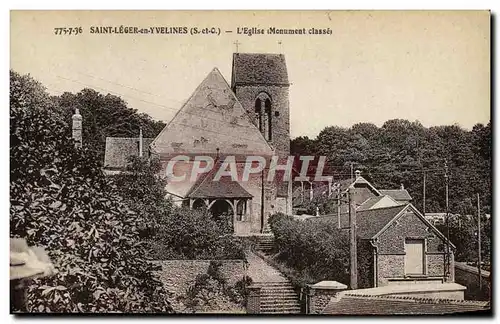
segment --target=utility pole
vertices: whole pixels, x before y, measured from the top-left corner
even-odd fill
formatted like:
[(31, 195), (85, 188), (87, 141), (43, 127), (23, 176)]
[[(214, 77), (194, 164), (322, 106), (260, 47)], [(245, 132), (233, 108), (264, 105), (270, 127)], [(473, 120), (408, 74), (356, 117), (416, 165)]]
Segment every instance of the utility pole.
[(349, 214), (350, 236), (350, 283), (351, 289), (357, 289), (357, 261), (356, 228), (356, 212), (354, 200), (352, 198), (352, 190), (353, 189), (349, 188)]
[(479, 279), (478, 277), (479, 282), (479, 286), (480, 292), (482, 289), (482, 285), (481, 266), (481, 228), (480, 209), (480, 200), (479, 193), (477, 193), (477, 202), (478, 222), (478, 232), (477, 230), (478, 236), (478, 271)]
[(338, 224), (338, 228), (341, 229), (341, 194), (340, 185), (338, 185), (336, 186), (337, 204), (337, 210)]
[(142, 127), (140, 127), (139, 130), (139, 157), (143, 158), (143, 138)]
[(423, 174), (423, 215), (425, 218), (426, 210), (426, 173), (424, 169)]
[(447, 235), (446, 254), (445, 261), (446, 259), (445, 276), (446, 280), (448, 281), (450, 273), (450, 243), (449, 239), (450, 235), (449, 222), (449, 193), (448, 168), (447, 161), (446, 158), (444, 162), (445, 164), (445, 183), (446, 205), (446, 219)]
[(304, 203), (304, 183), (305, 182), (301, 181), (301, 202)]
[(354, 169), (352, 161), (350, 164), (351, 178), (351, 180), (354, 180)]

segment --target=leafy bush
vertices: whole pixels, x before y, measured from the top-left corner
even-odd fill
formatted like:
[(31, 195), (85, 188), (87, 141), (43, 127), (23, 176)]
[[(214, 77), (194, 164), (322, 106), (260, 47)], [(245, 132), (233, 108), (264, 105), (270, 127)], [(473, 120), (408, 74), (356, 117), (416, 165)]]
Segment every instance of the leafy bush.
[[(313, 283), (323, 280), (334, 280), (345, 283), (348, 282), (349, 274), (348, 269), (349, 263), (349, 240), (346, 232), (341, 231), (333, 223), (319, 223), (307, 221), (296, 221), (293, 217), (278, 213), (271, 216), (269, 220), (270, 226), (275, 238), (275, 243), (279, 252), (275, 259), (283, 263), (294, 270), (289, 272), (293, 277), (297, 278), (297, 285), (303, 286), (304, 282)], [(304, 278), (302, 284), (299, 278)]]
[(158, 225), (157, 233), (151, 243), (152, 251), (151, 257), (157, 259), (245, 259), (244, 247), (241, 239), (232, 235), (225, 233), (224, 228), (221, 228), (208, 212), (200, 209), (192, 210), (185, 207), (179, 208), (176, 207), (168, 214), (163, 215)]
[(108, 181), (100, 170), (100, 164), (94, 153), (86, 149), (76, 149), (68, 131), (71, 127), (55, 110), (51, 110), (52, 101), (39, 83), (28, 76), (23, 76), (11, 71), (10, 116), (10, 156), (11, 160), (10, 183), (10, 236), (25, 237), (30, 245), (45, 246), (58, 272), (52, 277), (36, 280), (28, 289), (26, 311), (53, 312), (167, 312), (171, 310), (166, 298), (166, 292), (154, 274), (156, 267), (144, 259), (146, 248), (139, 238), (139, 227), (147, 221), (130, 209), (113, 184)]
[(241, 308), (245, 297), (241, 293), (240, 286), (228, 286), (227, 281), (221, 270), (222, 263), (217, 261), (211, 261), (207, 273), (198, 275), (195, 280), (195, 283), (188, 290), (185, 296), (180, 300), (184, 300), (185, 305), (194, 312), (199, 311), (215, 311), (231, 310), (237, 308)]
[(253, 281), (251, 277), (245, 275), (244, 277), (235, 283), (234, 287), (230, 292), (234, 294), (229, 296), (233, 301), (238, 302), (242, 302), (246, 303), (248, 297), (249, 291), (247, 288), (253, 283)]
[(141, 237), (150, 238), (154, 237), (157, 233), (161, 220), (172, 212), (173, 205), (170, 199), (164, 199), (167, 193), (165, 189), (166, 181), (161, 175), (161, 165), (159, 159), (153, 157), (149, 158), (143, 157), (131, 156), (126, 171), (112, 177), (112, 179), (119, 191), (119, 194), (126, 199), (129, 206), (135, 212), (149, 221), (141, 225)]
[(206, 211), (174, 207), (170, 200), (165, 199), (166, 194), (165, 187), (166, 181), (160, 177), (161, 166), (158, 159), (150, 158), (130, 157), (127, 172), (113, 177), (113, 181), (119, 189), (122, 196), (126, 198), (131, 208), (137, 213), (149, 221), (141, 225), (142, 236), (148, 238), (151, 253), (147, 255), (154, 259), (244, 259), (243, 246), (241, 240), (233, 235), (233, 230), (231, 224), (232, 215), (222, 214), (216, 219)]

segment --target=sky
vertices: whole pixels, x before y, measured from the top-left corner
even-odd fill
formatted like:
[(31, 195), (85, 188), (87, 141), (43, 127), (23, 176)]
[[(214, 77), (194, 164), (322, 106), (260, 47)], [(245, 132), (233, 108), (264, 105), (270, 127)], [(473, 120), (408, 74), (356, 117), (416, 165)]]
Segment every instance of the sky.
[[(50, 93), (77, 92), (86, 87), (121, 96), (130, 106), (159, 120), (169, 121), (199, 84), (214, 67), (218, 68), (230, 84), (232, 55), (235, 51), (257, 53), (281, 53), (285, 55), (290, 83), (291, 135), (315, 137), (324, 127), (333, 125), (349, 127), (358, 122), (370, 122), (380, 126), (389, 119), (400, 118), (419, 121), (425, 126), (456, 124), (468, 129), (477, 123), (487, 123), (490, 119), (490, 17), (488, 11), (329, 11), (245, 11), (235, 12), (213, 11), (198, 12), (148, 11), (15, 11), (11, 13), (10, 67), (17, 72), (30, 75), (44, 84)], [(90, 28), (95, 26), (130, 27), (191, 27), (221, 29), (221, 35), (159, 34), (90, 34)], [(266, 30), (270, 27), (282, 28), (331, 29), (331, 35), (252, 35), (238, 34), (238, 30), (246, 27)], [(56, 27), (82, 27), (83, 33), (78, 35), (55, 35)]]

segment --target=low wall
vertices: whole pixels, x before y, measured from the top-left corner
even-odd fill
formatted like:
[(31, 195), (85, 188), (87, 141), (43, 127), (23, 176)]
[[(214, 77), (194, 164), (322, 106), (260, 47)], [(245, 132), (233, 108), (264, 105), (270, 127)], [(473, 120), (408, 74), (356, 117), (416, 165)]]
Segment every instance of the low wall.
[[(209, 267), (211, 260), (165, 260), (161, 261), (154, 262), (161, 265), (162, 269), (159, 273), (160, 279), (168, 292), (171, 294), (170, 301), (175, 312), (185, 312), (185, 307), (177, 301), (177, 298), (184, 295), (187, 291), (195, 282), (196, 276), (201, 274), (205, 274)], [(233, 285), (240, 280), (246, 275), (246, 265), (244, 260), (213, 260), (222, 264), (221, 271), (227, 280), (229, 285)]]
[(373, 288), (352, 290), (346, 292), (351, 295), (387, 296), (413, 297), (424, 298), (434, 298), (443, 299), (464, 300), (464, 292), (467, 288), (465, 286), (455, 283), (433, 283), (411, 284), (392, 285)]
[(342, 291), (346, 291), (347, 285), (334, 281), (323, 281), (312, 285), (308, 285), (307, 290), (307, 299), (306, 314), (321, 314), (324, 308), (325, 308), (332, 298), (336, 298)]
[(479, 284), (479, 280), (478, 269), (461, 262), (455, 262), (455, 282), (467, 287), (467, 289), (465, 292), (465, 299), (470, 300), (489, 300), (491, 293), (491, 286), (490, 273), (487, 271), (481, 270), (482, 284), (482, 289), (480, 289)]

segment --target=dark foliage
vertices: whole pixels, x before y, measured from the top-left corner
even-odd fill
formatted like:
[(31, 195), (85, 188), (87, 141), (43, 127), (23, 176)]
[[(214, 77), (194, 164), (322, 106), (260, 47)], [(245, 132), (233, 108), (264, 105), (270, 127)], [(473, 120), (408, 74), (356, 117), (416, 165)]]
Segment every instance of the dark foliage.
[(397, 189), (402, 183), (413, 198), (413, 203), (419, 210), (423, 210), (423, 174), (422, 170), (426, 169), (426, 212), (445, 212), (444, 160), (447, 159), (449, 170), (449, 204), (451, 213), (474, 214), (476, 193), (480, 192), (481, 198), (482, 213), (489, 213), (491, 209), (491, 124), (484, 125), (478, 124), (469, 131), (463, 129), (456, 125), (425, 128), (418, 121), (412, 122), (400, 119), (388, 120), (381, 128), (369, 123), (358, 123), (349, 128), (331, 126), (323, 129), (315, 139), (299, 137), (291, 141), (292, 155), (306, 155), (327, 156), (327, 163), (324, 174), (333, 174), (336, 180), (349, 179), (351, 166), (362, 171), (363, 176), (378, 188), (387, 189)]
[[(338, 229), (334, 224), (294, 220), (291, 216), (287, 216), (283, 214), (276, 214), (271, 216), (269, 220), (272, 231), (275, 237), (275, 243), (278, 249), (279, 253), (275, 258), (294, 270), (296, 277), (303, 277), (307, 283), (315, 283), (322, 280), (334, 280), (345, 283), (348, 282), (348, 266), (349, 250), (347, 233)], [(304, 284), (297, 283), (299, 286)]]
[(247, 279), (237, 282), (235, 286), (230, 286), (221, 269), (223, 263), (216, 261), (211, 261), (207, 273), (198, 275), (195, 280), (195, 282), (188, 290), (183, 299), (186, 306), (194, 312), (198, 311), (223, 310), (230, 309), (243, 306), (245, 298), (243, 294), (245, 289), (244, 285), (250, 281)]
[[(53, 97), (58, 111), (66, 120), (70, 120), (76, 108), (78, 108), (83, 119), (83, 145), (97, 154), (98, 160), (102, 163), (104, 160), (105, 142), (107, 137), (139, 137), (139, 128), (142, 128), (144, 137), (156, 137), (165, 125), (163, 122), (154, 120), (148, 115), (144, 113), (139, 113), (136, 109), (130, 108), (122, 98), (108, 93), (104, 95), (92, 89), (86, 88), (75, 94), (66, 92), (60, 96)], [(70, 132), (71, 128), (66, 130)]]
[(66, 130), (70, 128), (67, 122), (56, 110), (51, 110), (52, 102), (40, 84), (28, 76), (23, 76), (11, 71), (10, 76), (11, 87), (10, 100), (11, 167), (10, 178), (10, 236), (25, 237), (29, 244), (45, 246), (58, 272), (52, 277), (35, 280), (28, 290), (27, 312), (167, 312), (171, 309), (166, 300), (166, 292), (154, 274), (155, 266), (144, 259), (146, 250), (139, 238), (138, 227), (146, 220), (129, 208), (115, 186), (107, 180), (101, 172), (96, 154), (88, 149), (76, 149)]
[(225, 232), (225, 229), (220, 227), (214, 219), (211, 214), (203, 210), (193, 210), (183, 207), (182, 208), (176, 207), (168, 214), (162, 215), (158, 227), (157, 232), (151, 243), (152, 249), (152, 258), (159, 259), (245, 259), (244, 249), (244, 245), (241, 239)]

